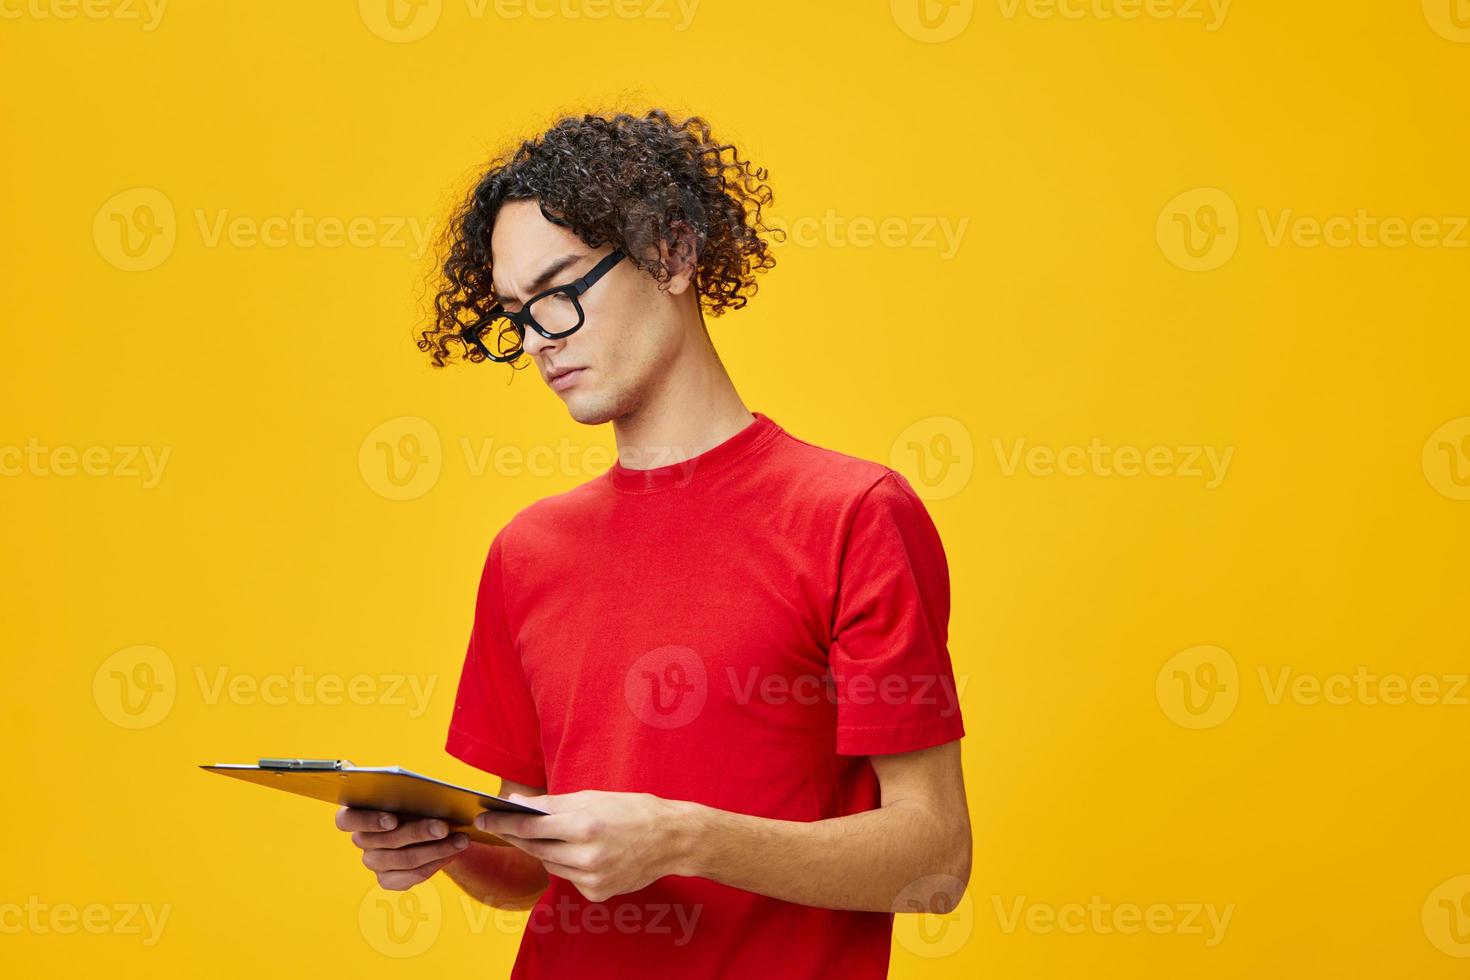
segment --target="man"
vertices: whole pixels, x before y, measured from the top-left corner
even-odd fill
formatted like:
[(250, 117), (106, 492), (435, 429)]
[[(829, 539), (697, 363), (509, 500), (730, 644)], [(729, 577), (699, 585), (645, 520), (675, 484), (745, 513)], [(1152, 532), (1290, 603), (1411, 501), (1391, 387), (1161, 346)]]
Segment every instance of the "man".
[(951, 910), (968, 882), (972, 849), (958, 746), (963, 730), (946, 642), (950, 583), (939, 534), (909, 484), (892, 469), (805, 443), (743, 403), (711, 344), (702, 315), (743, 306), (755, 273), (772, 265), (759, 214), (771, 194), (752, 167), (696, 118), (677, 123), (658, 109), (643, 116), (571, 117), (492, 166), (451, 223), (436, 325), (419, 341), (439, 365), (459, 351), (468, 360), (531, 361), (579, 423), (612, 423), (620, 458), (603, 476), (527, 507), (494, 537), (484, 569), (446, 750), (501, 779), (502, 792), (549, 813), (544, 816), (482, 813), (476, 824), (512, 846), (474, 844), (437, 822), (351, 809), (337, 815), (384, 889), (406, 889), (442, 870), (470, 895), (494, 907), (531, 908), (513, 977), (885, 977), (893, 912)]

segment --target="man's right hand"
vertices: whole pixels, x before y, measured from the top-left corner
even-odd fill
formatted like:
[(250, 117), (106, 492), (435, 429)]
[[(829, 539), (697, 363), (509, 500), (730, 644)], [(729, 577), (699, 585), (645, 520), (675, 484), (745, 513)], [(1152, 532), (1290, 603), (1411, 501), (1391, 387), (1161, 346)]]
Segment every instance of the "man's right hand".
[(405, 890), (427, 879), (461, 855), (471, 842), (464, 833), (449, 834), (446, 822), (439, 819), (401, 819), (396, 813), (341, 807), (336, 814), (336, 828), (351, 834), (352, 843), (362, 851), (362, 863), (376, 874), (379, 885), (386, 890)]

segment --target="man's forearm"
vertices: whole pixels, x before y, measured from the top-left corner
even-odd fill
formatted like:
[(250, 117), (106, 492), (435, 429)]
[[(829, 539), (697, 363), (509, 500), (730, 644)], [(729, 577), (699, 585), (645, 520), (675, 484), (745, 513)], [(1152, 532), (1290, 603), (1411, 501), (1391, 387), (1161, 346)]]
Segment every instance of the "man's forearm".
[(808, 906), (851, 910), (948, 912), (958, 901), (970, 874), (971, 849), (967, 823), (961, 828), (916, 801), (901, 800), (874, 810), (814, 822), (778, 821), (681, 802), (670, 833), (675, 833), (676, 874), (699, 876), (763, 895)]
[(471, 841), (468, 847), (443, 870), (467, 894), (484, 904), (499, 908), (512, 909), (529, 909), (549, 884), (549, 879), (541, 862), (513, 847), (492, 845)]

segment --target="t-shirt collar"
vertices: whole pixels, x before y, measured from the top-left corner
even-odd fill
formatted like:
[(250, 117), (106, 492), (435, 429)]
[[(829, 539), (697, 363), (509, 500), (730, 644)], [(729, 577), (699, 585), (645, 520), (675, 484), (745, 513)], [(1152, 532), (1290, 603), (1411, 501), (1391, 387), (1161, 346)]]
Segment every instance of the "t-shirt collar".
[(763, 445), (781, 429), (770, 417), (753, 410), (754, 420), (724, 441), (694, 456), (680, 462), (644, 469), (625, 467), (619, 459), (608, 471), (612, 484), (617, 490), (632, 493), (646, 493), (683, 486), (699, 480), (739, 459)]

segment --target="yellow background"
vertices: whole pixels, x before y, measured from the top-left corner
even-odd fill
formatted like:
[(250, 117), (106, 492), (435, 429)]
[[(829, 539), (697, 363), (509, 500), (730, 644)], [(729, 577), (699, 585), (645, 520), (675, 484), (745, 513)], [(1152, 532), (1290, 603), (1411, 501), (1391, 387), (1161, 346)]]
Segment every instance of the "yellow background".
[[(172, 2), (150, 31), (142, 5), (2, 0), (5, 153), (0, 447), (106, 448), (105, 475), (66, 474), (66, 451), (0, 476), (5, 608), (3, 730), (9, 773), (0, 841), (0, 909), (44, 905), (43, 926), (0, 931), (0, 963), (31, 976), (260, 975), (506, 973), (520, 920), (475, 913), (441, 880), (386, 908), (327, 807), (225, 782), (192, 767), (271, 754), (347, 756), (487, 785), (440, 748), (489, 538), (519, 507), (593, 477), (605, 463), (612, 433), (579, 427), (537, 379), (484, 364), (433, 372), (410, 342), (426, 260), (386, 231), (393, 222), (434, 222), (493, 150), (574, 110), (657, 106), (702, 114), (772, 176), (778, 219), (796, 230), (750, 307), (709, 324), (746, 402), (808, 441), (899, 466), (928, 498), (952, 565), (952, 655), (963, 689), (976, 865), (966, 905), (944, 920), (899, 925), (893, 977), (1462, 977), (1470, 941), (1470, 850), (1465, 833), (1466, 644), (1470, 376), (1465, 310), (1466, 129), (1470, 13), (1463, 3), (1234, 2), (1220, 22), (1203, 3), (1161, 2), (1128, 19), (1124, 7), (938, 3), (770, 3), (703, 0), (686, 24), (674, 5), (562, 3), (554, 17), (445, 0), (392, 27), (378, 2)], [(1357, 231), (1339, 248), (1274, 233), (1281, 220), (1357, 215), (1434, 220), (1444, 243), (1391, 246)], [(1175, 927), (1122, 935), (1115, 912), (1066, 932), (1044, 916), (1091, 903), (1184, 915), (1192, 902), (1232, 911), (1222, 936)], [(1169, 447), (1155, 476), (1007, 464), (1016, 445), (1062, 451), (1097, 441), (1110, 449)], [(278, 247), (209, 235), (221, 215), (248, 230), (295, 215), (368, 221), (378, 238), (332, 248), (304, 233)], [(1354, 687), (1342, 705), (1276, 689), (1279, 679), (1360, 673), (1437, 682), (1439, 694), (1392, 706)], [(267, 703), (251, 691), (295, 672), (379, 686), (352, 704), (307, 687)], [(425, 431), (420, 483), (395, 487), (385, 457)], [(1188, 446), (1232, 453), (1218, 485), (1188, 472)], [(126, 446), (170, 453), (156, 486), (124, 465)], [(153, 255), (123, 253), (118, 221), (162, 230)], [(169, 916), (153, 945), (122, 918), (129, 904)], [(387, 678), (434, 684), (421, 713)], [(92, 907), (100, 935), (53, 929)], [(553, 451), (559, 462), (529, 470), (519, 454)], [(956, 250), (931, 229), (962, 227)]]

